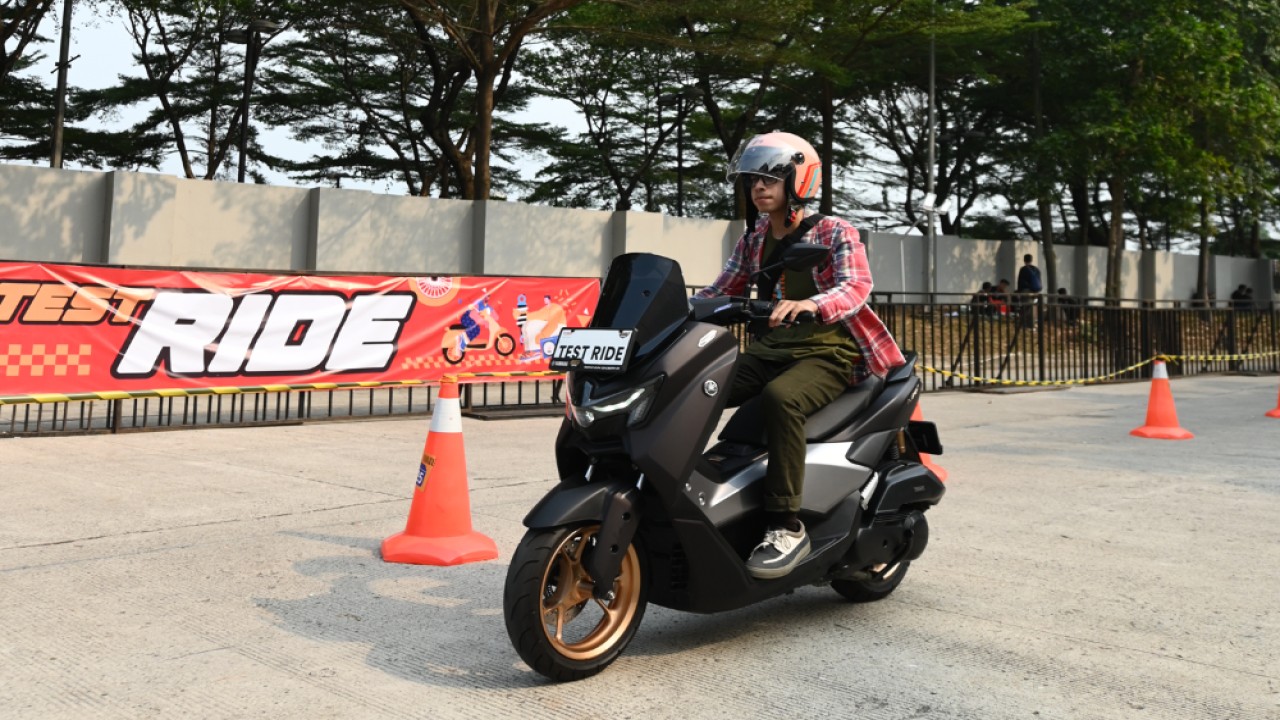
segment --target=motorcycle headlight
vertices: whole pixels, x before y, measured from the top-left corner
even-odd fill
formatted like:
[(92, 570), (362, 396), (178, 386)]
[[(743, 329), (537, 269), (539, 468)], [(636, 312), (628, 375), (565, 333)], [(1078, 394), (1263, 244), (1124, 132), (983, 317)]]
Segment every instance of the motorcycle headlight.
[(656, 378), (642, 386), (609, 396), (590, 400), (580, 405), (573, 404), (571, 397), (566, 400), (568, 414), (575, 424), (585, 428), (604, 418), (627, 414), (627, 427), (633, 427), (643, 422), (657, 393), (661, 378)]

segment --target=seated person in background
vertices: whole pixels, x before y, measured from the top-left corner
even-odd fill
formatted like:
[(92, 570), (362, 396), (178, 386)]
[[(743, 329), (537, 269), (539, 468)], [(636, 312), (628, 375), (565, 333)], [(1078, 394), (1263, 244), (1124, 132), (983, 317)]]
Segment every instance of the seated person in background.
[(991, 294), (993, 290), (993, 285), (988, 281), (984, 281), (979, 291), (971, 296), (969, 303), (971, 312), (977, 314), (989, 314), (990, 310)]
[(990, 301), (993, 309), (993, 314), (1004, 315), (1008, 314), (1009, 296), (1009, 288), (1010, 282), (1006, 279), (1001, 279), (996, 285), (993, 292), (990, 297)]
[(1055, 301), (1059, 307), (1064, 322), (1069, 325), (1076, 325), (1079, 321), (1080, 312), (1078, 300), (1068, 294), (1066, 289), (1060, 287), (1057, 291)]

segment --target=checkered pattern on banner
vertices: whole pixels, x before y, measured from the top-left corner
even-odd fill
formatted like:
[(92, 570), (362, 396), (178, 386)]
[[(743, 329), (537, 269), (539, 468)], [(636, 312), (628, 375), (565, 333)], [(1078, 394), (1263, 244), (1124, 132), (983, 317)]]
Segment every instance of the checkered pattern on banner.
[(409, 370), (444, 370), (457, 373), (472, 372), (488, 368), (503, 367), (521, 371), (546, 371), (548, 359), (539, 352), (525, 360), (518, 352), (506, 357), (487, 352), (469, 353), (465, 355), (463, 361), (455, 365), (448, 362), (442, 352), (432, 355), (407, 358), (401, 362), (401, 368)]
[(59, 344), (55, 345), (37, 344), (30, 346), (30, 352), (24, 352), (24, 346), (17, 344), (0, 345), (0, 376), (9, 377), (18, 377), (24, 375), (35, 377), (54, 376), (89, 376), (92, 369), (88, 361), (93, 348), (88, 344), (79, 344), (74, 351), (69, 344)]

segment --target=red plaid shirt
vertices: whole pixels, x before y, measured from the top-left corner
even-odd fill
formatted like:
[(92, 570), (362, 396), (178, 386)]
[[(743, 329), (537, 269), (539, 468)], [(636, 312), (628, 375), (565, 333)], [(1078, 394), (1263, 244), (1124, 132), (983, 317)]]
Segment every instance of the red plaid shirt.
[[(846, 221), (832, 217), (824, 217), (804, 236), (804, 241), (832, 247), (831, 255), (813, 270), (813, 279), (820, 293), (810, 299), (818, 306), (820, 320), (827, 325), (842, 321), (859, 347), (868, 371), (883, 377), (891, 369), (906, 362), (903, 354), (892, 336), (881, 320), (867, 304), (873, 285), (865, 248), (855, 228)], [(723, 295), (748, 295), (747, 283), (750, 276), (760, 268), (766, 236), (769, 232), (769, 219), (766, 215), (761, 217), (753, 229), (740, 238), (721, 273), (712, 284), (696, 293), (696, 297), (707, 298)]]

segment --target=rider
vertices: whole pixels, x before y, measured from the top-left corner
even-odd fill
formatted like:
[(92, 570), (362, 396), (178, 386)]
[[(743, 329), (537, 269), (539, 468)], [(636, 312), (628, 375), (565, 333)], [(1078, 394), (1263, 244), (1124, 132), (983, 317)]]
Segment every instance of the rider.
[[(845, 220), (817, 215), (807, 222), (815, 224), (797, 240), (831, 247), (831, 255), (810, 271), (781, 271), (771, 296), (776, 302), (768, 322), (771, 332), (749, 345), (741, 357), (727, 404), (734, 407), (759, 394), (762, 398), (769, 456), (764, 487), (767, 531), (746, 562), (749, 573), (758, 578), (779, 578), (792, 570), (810, 551), (810, 541), (799, 518), (806, 454), (805, 419), (870, 373), (882, 376), (906, 360), (890, 333), (867, 303), (873, 286), (865, 249), (856, 230)], [(775, 131), (753, 137), (735, 154), (728, 167), (727, 178), (740, 184), (762, 216), (739, 240), (719, 277), (695, 296), (747, 295), (749, 277), (772, 257), (779, 242), (792, 242), (805, 217), (805, 205), (819, 195), (822, 174), (820, 160), (810, 144), (794, 134)], [(813, 313), (816, 322), (790, 324), (802, 312)]]

